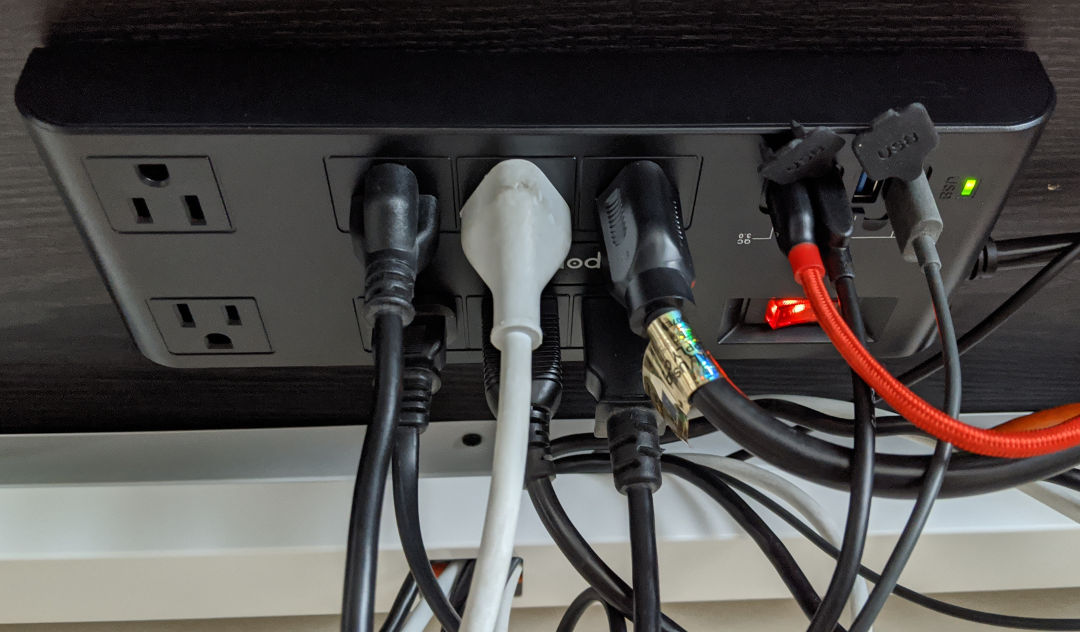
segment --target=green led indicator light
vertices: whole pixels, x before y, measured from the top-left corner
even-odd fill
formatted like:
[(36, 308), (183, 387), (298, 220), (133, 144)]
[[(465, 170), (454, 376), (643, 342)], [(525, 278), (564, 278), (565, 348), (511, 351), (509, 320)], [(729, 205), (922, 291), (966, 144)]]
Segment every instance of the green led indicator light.
[(967, 178), (964, 182), (961, 192), (961, 197), (970, 197), (973, 195), (978, 184), (978, 179), (974, 178)]

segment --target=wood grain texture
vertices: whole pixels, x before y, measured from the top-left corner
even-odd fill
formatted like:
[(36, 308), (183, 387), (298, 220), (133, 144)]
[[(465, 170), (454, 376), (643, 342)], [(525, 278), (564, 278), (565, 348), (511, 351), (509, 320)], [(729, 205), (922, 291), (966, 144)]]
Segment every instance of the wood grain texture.
[[(678, 2), (609, 0), (597, 2), (374, 2), (226, 0), (36, 2), (32, 0), (3, 0), (0, 9), (0, 187), (0, 431), (66, 431), (99, 429), (242, 427), (273, 425), (355, 423), (368, 412), (371, 374), (365, 369), (172, 370), (149, 363), (134, 347), (11, 101), (14, 83), (30, 48), (45, 43), (124, 41), (300, 45), (354, 45), (396, 49), (512, 51), (667, 49), (702, 50), (889, 50), (903, 48), (1028, 48), (1039, 53), (1058, 91), (1057, 112), (1022, 175), (994, 234), (1003, 237), (1080, 230), (1074, 203), (1080, 191), (1080, 54), (1080, 4), (1072, 2), (880, 2), (867, 6), (833, 0), (817, 2)], [(1075, 266), (1002, 331), (965, 358), (966, 410), (1026, 409), (1072, 401), (1080, 367), (1080, 266)], [(751, 392), (795, 392), (844, 396), (849, 386), (840, 362), (811, 369), (806, 363), (734, 362), (727, 364), (734, 378)], [(449, 368), (434, 414), (439, 419), (486, 417), (477, 366)], [(977, 320), (1027, 277), (1016, 272), (963, 286), (953, 299), (961, 329)], [(580, 366), (570, 366), (563, 416), (591, 416), (590, 399), (583, 389)], [(939, 382), (922, 388), (929, 398), (940, 397)]]

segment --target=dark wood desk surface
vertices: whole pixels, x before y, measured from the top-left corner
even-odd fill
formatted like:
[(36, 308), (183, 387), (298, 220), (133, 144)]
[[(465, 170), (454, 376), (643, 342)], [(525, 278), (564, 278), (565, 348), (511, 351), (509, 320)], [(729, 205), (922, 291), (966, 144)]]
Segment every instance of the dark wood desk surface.
[[(61, 1), (3, 0), (0, 11), (0, 431), (16, 432), (356, 423), (368, 410), (371, 372), (359, 369), (303, 369), (180, 371), (153, 365), (135, 349), (12, 103), (13, 87), (29, 49), (44, 43), (163, 40), (321, 45), (340, 44), (427, 50), (773, 49), (852, 50), (911, 48), (1028, 48), (1039, 53), (1058, 91), (1058, 109), (1019, 181), (995, 232), (997, 238), (1080, 230), (1080, 215), (1074, 210), (1080, 193), (1080, 4), (1072, 1), (877, 2), (873, 8), (835, 0), (816, 2), (668, 2), (643, 0), (431, 3), (242, 0), (161, 2), (106, 0)], [(965, 358), (965, 410), (1026, 410), (1080, 399), (1080, 263), (991, 339)], [(844, 396), (850, 385), (839, 362), (809, 371), (805, 363), (733, 362), (727, 366), (735, 379), (751, 392), (791, 392)], [(441, 420), (486, 417), (477, 367), (452, 367), (435, 410)], [(953, 298), (961, 330), (981, 317), (1029, 275), (1014, 272), (963, 286)], [(570, 368), (563, 416), (590, 416), (591, 409), (578, 366)], [(940, 398), (940, 382), (922, 388), (927, 397)]]

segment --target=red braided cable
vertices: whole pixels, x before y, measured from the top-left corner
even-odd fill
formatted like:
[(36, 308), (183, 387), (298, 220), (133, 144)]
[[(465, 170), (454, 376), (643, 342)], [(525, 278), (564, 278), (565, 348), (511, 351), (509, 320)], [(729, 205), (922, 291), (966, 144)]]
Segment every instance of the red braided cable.
[(965, 451), (988, 456), (1007, 458), (1021, 458), (1049, 454), (1080, 444), (1080, 416), (1075, 416), (1051, 428), (1011, 432), (976, 428), (950, 417), (915, 394), (878, 363), (858, 340), (835, 308), (824, 282), (824, 270), (817, 247), (812, 244), (798, 244), (788, 256), (796, 279), (802, 286), (821, 326), (837, 349), (850, 366), (901, 415), (913, 424), (937, 438), (948, 442)]

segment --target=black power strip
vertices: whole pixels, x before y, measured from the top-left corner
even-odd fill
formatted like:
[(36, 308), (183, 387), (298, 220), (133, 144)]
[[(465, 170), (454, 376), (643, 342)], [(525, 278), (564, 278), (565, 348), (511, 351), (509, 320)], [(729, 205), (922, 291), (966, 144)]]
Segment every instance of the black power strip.
[[(34, 50), (18, 84), (16, 99), (142, 352), (157, 363), (178, 367), (350, 365), (370, 363), (368, 333), (355, 308), (364, 277), (346, 232), (350, 200), (367, 167), (381, 161), (402, 162), (417, 172), (422, 192), (438, 196), (442, 230), (437, 256), (418, 286), (418, 303), (453, 317), (450, 362), (480, 361), (482, 284), (464, 258), (457, 235), (459, 209), (486, 170), (501, 158), (522, 157), (535, 161), (565, 196), (573, 211), (573, 251), (553, 282), (560, 306), (567, 359), (580, 359), (580, 297), (605, 290), (594, 200), (626, 162), (644, 157), (660, 163), (678, 189), (697, 275), (697, 308), (687, 315), (696, 332), (719, 358), (792, 357), (832, 353), (815, 325), (772, 330), (764, 323), (767, 300), (801, 295), (772, 240), (769, 218), (760, 212), (762, 182), (757, 173), (762, 137), (785, 132), (792, 121), (833, 127), (848, 139), (885, 109), (922, 101), (939, 127), (942, 140), (928, 162), (946, 227), (939, 244), (949, 288), (967, 275), (1054, 103), (1054, 91), (1035, 54), (1017, 51), (929, 52), (896, 55), (714, 54), (407, 54), (351, 50), (227, 50), (113, 45)], [(933, 316), (918, 267), (903, 264), (890, 231), (878, 184), (865, 179), (848, 147), (839, 156), (859, 225), (853, 247), (873, 351), (881, 356), (907, 356), (924, 346), (933, 333)]]

